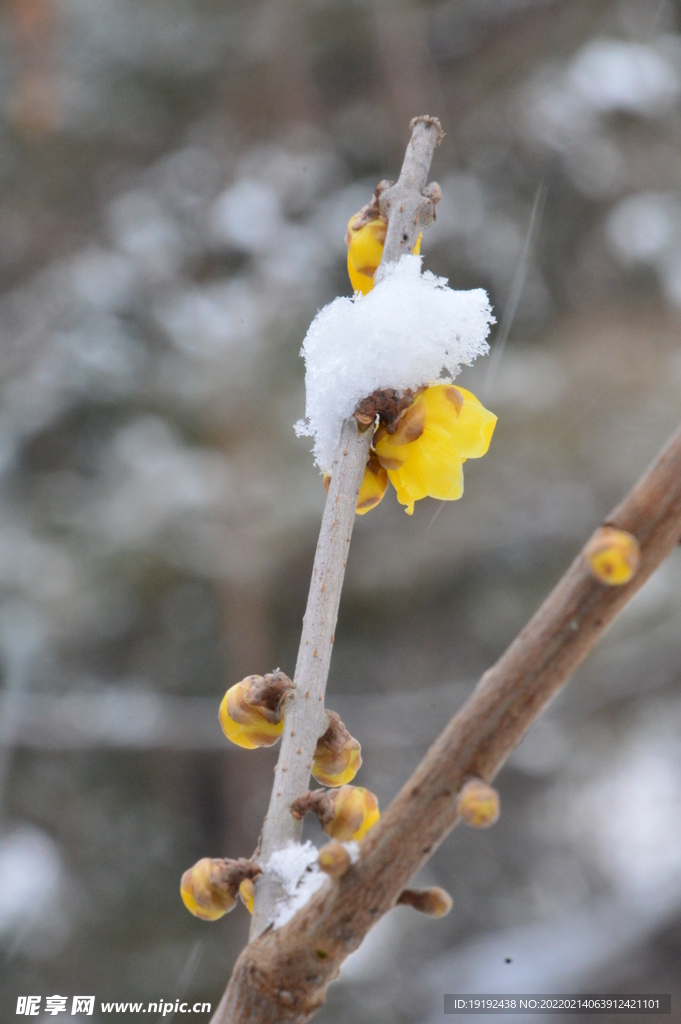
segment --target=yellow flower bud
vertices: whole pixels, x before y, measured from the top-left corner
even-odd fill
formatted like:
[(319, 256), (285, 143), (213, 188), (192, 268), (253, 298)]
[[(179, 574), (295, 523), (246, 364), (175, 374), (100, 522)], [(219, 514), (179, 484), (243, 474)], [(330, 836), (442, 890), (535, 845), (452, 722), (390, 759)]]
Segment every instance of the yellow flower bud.
[(328, 795), (332, 803), (333, 817), (321, 826), (324, 833), (340, 842), (352, 840), (359, 841), (378, 822), (380, 815), (377, 798), (365, 788), (345, 785), (339, 789), (332, 790)]
[(290, 813), (299, 820), (310, 811), (316, 814), (324, 833), (339, 842), (353, 840), (358, 841), (376, 824), (380, 816), (377, 799), (374, 794), (363, 788), (345, 784), (340, 789), (311, 791), (293, 801)]
[(473, 828), (488, 828), (498, 820), (500, 811), (499, 798), (498, 794), (491, 786), (479, 779), (471, 779), (463, 786), (458, 799), (458, 811), (463, 820)]
[(253, 914), (254, 902), (254, 884), (252, 880), (247, 878), (242, 881), (239, 887), (239, 896), (251, 915)]
[(281, 736), (284, 728), (283, 705), (286, 698), (293, 688), (293, 682), (283, 673), (278, 671), (263, 677), (253, 675), (232, 686), (226, 693), (220, 705), (219, 718), (224, 733), (229, 740), (246, 749), (273, 745)]
[(357, 773), (362, 763), (360, 743), (351, 736), (336, 713), (327, 711), (329, 725), (327, 730), (318, 740), (314, 754), (312, 774), (316, 781), (323, 785), (331, 787), (340, 787), (351, 781)]
[(397, 900), (397, 905), (407, 905), (426, 915), (436, 917), (443, 917), (451, 910), (453, 902), (451, 896), (443, 889), (438, 886), (418, 889), (404, 889)]
[(585, 548), (585, 554), (590, 571), (595, 578), (606, 585), (615, 586), (626, 584), (635, 574), (640, 564), (641, 553), (637, 539), (628, 532), (606, 525), (596, 532)]
[(260, 874), (261, 869), (251, 861), (243, 858), (238, 860), (202, 858), (182, 875), (180, 890), (182, 899), (186, 907), (194, 916), (207, 921), (217, 920), (235, 907), (240, 886)]
[(347, 849), (339, 842), (333, 841), (323, 846), (319, 851), (318, 856), (318, 864), (320, 869), (332, 877), (340, 877), (346, 873), (351, 864), (351, 858)]
[[(346, 244), (348, 248), (347, 265), (349, 277), (354, 290), (366, 294), (374, 287), (374, 274), (381, 261), (387, 229), (387, 222), (381, 215), (373, 216), (366, 211), (370, 208), (377, 211), (377, 208), (370, 205), (351, 217), (346, 232)], [(422, 235), (420, 233), (413, 249), (413, 254), (419, 255)]]
[(232, 910), (237, 903), (232, 891), (221, 879), (221, 861), (203, 858), (183, 874), (180, 891), (184, 904), (193, 915), (203, 920), (212, 921), (216, 920)]
[(351, 217), (347, 227), (346, 240), (348, 246), (347, 265), (349, 277), (354, 290), (366, 295), (374, 286), (373, 278), (376, 270), (381, 261), (388, 223), (379, 216), (366, 223), (360, 225), (360, 215), (356, 214)]

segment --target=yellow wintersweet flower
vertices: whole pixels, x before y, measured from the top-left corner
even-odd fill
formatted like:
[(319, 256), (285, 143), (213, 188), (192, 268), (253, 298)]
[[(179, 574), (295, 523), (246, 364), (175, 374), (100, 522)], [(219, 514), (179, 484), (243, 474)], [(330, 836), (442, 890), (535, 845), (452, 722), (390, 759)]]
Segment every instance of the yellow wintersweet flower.
[(380, 817), (378, 801), (375, 795), (365, 788), (346, 784), (339, 788), (329, 790), (319, 789), (307, 792), (293, 801), (290, 806), (291, 815), (299, 821), (308, 813), (312, 812), (317, 816), (323, 832), (331, 838), (340, 842), (351, 840), (359, 841), (376, 824)]
[(472, 393), (463, 388), (444, 383), (426, 387), (400, 416), (391, 432), (383, 425), (379, 426), (374, 439), (374, 446), (380, 464), (387, 470), (390, 481), (396, 489), (398, 501), (406, 506), (407, 514), (413, 514), (414, 502), (428, 496), (443, 500), (457, 500), (463, 493), (463, 463), (468, 458), (479, 458), (487, 452), (498, 417), (486, 410)]
[(264, 676), (252, 675), (231, 687), (225, 694), (219, 707), (219, 720), (225, 736), (233, 743), (247, 749), (271, 746), (281, 737), (284, 728), (283, 705), (286, 698), (293, 688), (292, 682), (282, 671)]
[[(237, 860), (214, 858), (202, 858), (182, 875), (180, 890), (182, 899), (186, 907), (194, 916), (207, 921), (214, 921), (233, 910), (237, 901), (237, 893), (242, 893), (242, 899), (246, 902), (242, 892), (243, 888), (253, 893), (252, 879), (260, 874), (261, 870), (253, 861), (242, 858)], [(252, 913), (252, 897), (250, 909)]]
[[(359, 742), (353, 739), (351, 749), (344, 750), (333, 761), (331, 755), (326, 759), (332, 765), (329, 769), (324, 759), (316, 755), (313, 762), (312, 775), (314, 779), (322, 785), (330, 787), (340, 787), (352, 781), (361, 767), (362, 761)], [(342, 765), (346, 765), (335, 772), (334, 767)]]
[(187, 909), (195, 916), (203, 920), (210, 921), (216, 920), (232, 910), (236, 904), (236, 897), (225, 880), (224, 862), (204, 857), (183, 874), (180, 889), (182, 899)]
[(359, 841), (379, 821), (380, 813), (376, 796), (367, 789), (346, 784), (342, 788), (332, 790), (328, 795), (332, 805), (332, 817), (321, 825), (325, 834), (340, 842), (352, 840)]
[[(374, 274), (381, 261), (388, 223), (380, 216), (367, 221), (365, 209), (352, 216), (349, 220), (345, 240), (348, 248), (347, 263), (349, 276), (354, 290), (366, 295), (374, 286)], [(413, 250), (413, 255), (419, 255), (422, 235), (419, 234)]]
[(352, 781), (362, 764), (361, 749), (360, 743), (350, 734), (335, 712), (327, 710), (328, 728), (318, 741), (313, 756), (312, 774), (314, 779), (322, 785), (330, 787), (341, 787)]

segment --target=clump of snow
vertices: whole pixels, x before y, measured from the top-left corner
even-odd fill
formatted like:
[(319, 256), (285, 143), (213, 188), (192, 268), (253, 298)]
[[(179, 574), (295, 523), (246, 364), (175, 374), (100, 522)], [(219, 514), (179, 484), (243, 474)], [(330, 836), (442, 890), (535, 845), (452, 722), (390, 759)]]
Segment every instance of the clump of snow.
[(367, 296), (339, 297), (323, 308), (314, 319), (307, 333), (302, 350), (306, 365), (306, 420), (295, 425), (297, 435), (313, 436), (315, 460), (322, 471), (330, 470), (343, 421), (352, 414), (358, 403), (379, 388), (413, 389), (435, 381), (444, 373), (454, 378), (463, 365), (470, 365), (476, 357), (488, 351), (487, 337), (491, 323), (495, 322), (486, 292), (482, 289), (455, 291), (447, 286), (447, 279), (437, 277), (430, 272), (421, 273), (421, 256), (403, 256), (397, 264), (387, 267), (381, 280)]
[(266, 871), (278, 879), (284, 890), (285, 896), (278, 902), (273, 920), (273, 928), (278, 928), (285, 924), (310, 898), (321, 886), (328, 876), (319, 870), (317, 863), (318, 850), (308, 841), (304, 844), (292, 843), (272, 855), (266, 866)]
[(348, 853), (350, 857), (351, 864), (355, 864), (359, 858), (359, 846), (358, 842), (352, 840), (341, 843)]

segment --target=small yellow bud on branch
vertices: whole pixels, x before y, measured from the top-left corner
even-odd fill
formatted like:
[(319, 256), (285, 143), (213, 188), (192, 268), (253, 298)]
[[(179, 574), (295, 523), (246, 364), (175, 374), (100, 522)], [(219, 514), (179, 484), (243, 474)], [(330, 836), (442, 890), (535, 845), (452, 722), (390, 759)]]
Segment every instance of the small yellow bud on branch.
[(249, 749), (274, 745), (282, 734), (284, 726), (283, 713), (284, 702), (294, 688), (292, 681), (282, 672), (278, 670), (265, 676), (252, 675), (231, 687), (226, 693), (220, 705), (219, 718), (223, 731), (228, 739), (237, 745)]
[(597, 531), (586, 545), (584, 552), (591, 573), (599, 581), (610, 586), (619, 586), (628, 583), (637, 571), (640, 564), (640, 547), (636, 537), (629, 533), (611, 526), (604, 526)]
[(498, 820), (500, 812), (499, 796), (496, 790), (480, 779), (471, 779), (463, 786), (458, 799), (458, 811), (460, 816), (469, 826), (480, 829), (490, 827)]
[(442, 917), (448, 914), (452, 907), (453, 902), (451, 897), (441, 886), (416, 889), (404, 889), (396, 901), (397, 905), (407, 905), (424, 914), (435, 917)]
[(261, 873), (261, 868), (250, 860), (242, 858), (238, 860), (202, 858), (182, 875), (180, 890), (182, 899), (189, 912), (202, 920), (213, 921), (234, 909), (240, 887), (246, 880), (251, 880)]
[(347, 849), (340, 843), (335, 840), (323, 846), (319, 851), (318, 856), (318, 864), (319, 868), (331, 877), (340, 877), (346, 873), (351, 864), (351, 857)]
[[(375, 272), (381, 262), (388, 225), (388, 217), (380, 210), (379, 201), (382, 193), (393, 186), (394, 182), (385, 179), (379, 182), (371, 199), (363, 208), (351, 217), (347, 227), (345, 239), (348, 251), (347, 258), (348, 273), (354, 290), (366, 294), (373, 289)], [(421, 232), (420, 232), (412, 250), (417, 256), (420, 252)], [(438, 202), (439, 197), (433, 200)]]
[(316, 815), (325, 834), (340, 842), (351, 840), (359, 841), (380, 818), (377, 797), (365, 788), (345, 785), (339, 789), (310, 791), (292, 802), (291, 811), (294, 818), (300, 819), (310, 811)]
[(337, 713), (327, 710), (328, 727), (325, 733), (318, 740), (314, 755), (312, 774), (316, 781), (323, 785), (331, 787), (340, 787), (352, 781), (362, 764), (360, 743), (350, 735)]

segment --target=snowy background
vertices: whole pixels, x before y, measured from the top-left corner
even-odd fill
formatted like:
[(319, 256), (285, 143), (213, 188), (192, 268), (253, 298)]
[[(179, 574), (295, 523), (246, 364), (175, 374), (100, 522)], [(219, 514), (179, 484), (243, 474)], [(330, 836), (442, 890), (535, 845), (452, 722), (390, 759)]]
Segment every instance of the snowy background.
[[(344, 227), (381, 177), (397, 175), (413, 114), (437, 113), (447, 134), (431, 171), (444, 190), (437, 223), (423, 238), (424, 266), (459, 288), (486, 288), (497, 316), (490, 357), (458, 378), (500, 416), (490, 453), (465, 467), (466, 493), (458, 503), (421, 502), (411, 520), (391, 496), (356, 524), (331, 676), (328, 701), (362, 743), (365, 762), (359, 778), (386, 806), (440, 729), (547, 594), (590, 531), (626, 491), (679, 421), (681, 397), (681, 4), (663, 0), (222, 0), (7, 0), (0, 16), (0, 660), (0, 1014), (13, 1020), (17, 994), (95, 994), (99, 1000), (201, 999), (216, 1003), (249, 927), (244, 907), (213, 925), (190, 918), (178, 897), (180, 873), (203, 855), (248, 856), (256, 844), (277, 752), (228, 749), (216, 717), (224, 689), (248, 673), (293, 668), (324, 494), (307, 439), (296, 438), (292, 424), (304, 414), (302, 339), (318, 307), (350, 291), (345, 269)], [(499, 774), (502, 818), (490, 832), (454, 831), (420, 876), (452, 892), (453, 913), (436, 923), (401, 907), (379, 924), (329, 993), (319, 1024), (426, 1024), (441, 1019), (444, 992), (670, 991), (681, 1000), (681, 549), (648, 584)]]

